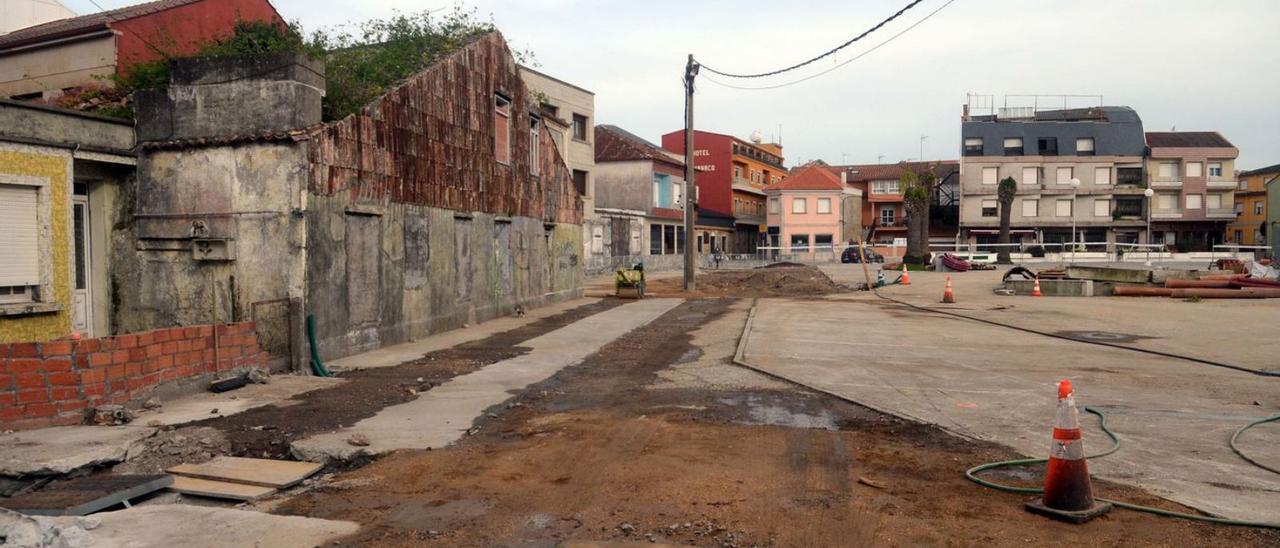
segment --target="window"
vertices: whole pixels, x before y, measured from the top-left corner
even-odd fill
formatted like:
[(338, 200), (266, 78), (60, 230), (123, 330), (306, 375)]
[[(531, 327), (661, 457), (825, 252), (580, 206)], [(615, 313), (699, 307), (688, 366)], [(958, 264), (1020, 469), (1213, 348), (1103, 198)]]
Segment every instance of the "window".
[(1178, 176), (1178, 164), (1174, 162), (1161, 162), (1158, 167), (1158, 175), (1160, 179), (1169, 180), (1175, 180)]
[(672, 207), (676, 207), (678, 208), (682, 207), (682, 194), (683, 186), (680, 184), (672, 183), (671, 187), (672, 191)]
[(1243, 230), (1234, 230), (1234, 243), (1243, 243)]
[(1067, 199), (1058, 199), (1055, 204), (1055, 215), (1058, 217), (1069, 217), (1073, 216), (1073, 200)]
[(890, 227), (895, 225), (895, 211), (893, 207), (890, 206), (881, 208), (880, 213), (880, 226), (885, 227)]
[(511, 161), (511, 132), (510, 128), (511, 100), (499, 94), (495, 94), (494, 103), (495, 107), (494, 128), (495, 161), (508, 166)]
[(777, 198), (771, 198), (768, 200), (769, 214), (780, 214), (780, 200)]
[(540, 171), (540, 129), (541, 125), (539, 117), (534, 116), (530, 116), (530, 135), (529, 158), (529, 166), (530, 174), (534, 176), (538, 176)]
[(806, 213), (806, 204), (807, 200), (804, 198), (793, 198), (791, 202), (792, 204), (792, 214), (802, 214)]
[(1235, 213), (1238, 215), (1242, 214), (1244, 210), (1244, 204), (1240, 202), (1236, 202), (1234, 206)]
[(1022, 173), (1023, 183), (1027, 185), (1035, 185), (1039, 184), (1040, 167), (1023, 167)]
[(777, 176), (773, 176), (771, 180), (771, 184), (777, 184), (780, 182), (780, 178)]
[(1143, 179), (1142, 168), (1138, 167), (1116, 167), (1116, 185), (1143, 186)]
[(588, 186), (588, 171), (576, 170), (572, 170), (572, 178), (574, 186), (580, 195), (587, 196)]
[(1185, 208), (1189, 210), (1202, 208), (1202, 202), (1203, 198), (1201, 194), (1187, 194), (1185, 197)]
[(0, 184), (0, 234), (4, 235), (4, 246), (0, 248), (0, 302), (27, 302), (33, 300), (30, 287), (40, 285), (39, 258), (39, 236), (38, 217), (39, 187)]
[(984, 199), (981, 204), (982, 208), (981, 213), (982, 217), (998, 217), (998, 201), (995, 199)]
[(1254, 206), (1253, 210), (1255, 215), (1263, 215), (1264, 209), (1264, 202), (1259, 200), (1254, 202)]
[(581, 141), (588, 141), (588, 117), (578, 114), (574, 114), (572, 119), (573, 139)]
[(677, 243), (675, 226), (669, 225), (665, 225), (663, 228), (663, 254), (673, 254), (677, 253), (676, 249)]
[(1107, 185), (1111, 184), (1111, 167), (1096, 167), (1095, 170), (1094, 183), (1097, 185)]
[(966, 138), (964, 141), (964, 156), (979, 156), (983, 155), (983, 138)]
[(733, 175), (734, 179), (742, 179), (742, 167), (737, 165), (733, 166)]
[(822, 214), (829, 214), (832, 212), (831, 205), (831, 198), (817, 198), (817, 213)]
[(1005, 138), (1003, 143), (1004, 155), (1011, 156), (1018, 156), (1023, 155), (1023, 138)]
[(982, 170), (982, 184), (987, 185), (995, 185), (998, 181), (998, 167), (984, 167)]
[(1157, 209), (1168, 211), (1177, 211), (1177, 195), (1170, 193), (1163, 193), (1158, 195), (1157, 204)]
[(1063, 185), (1069, 184), (1074, 174), (1073, 167), (1058, 167), (1056, 171), (1056, 184)]
[(1202, 164), (1199, 162), (1188, 162), (1186, 165), (1186, 177), (1202, 177)]
[(877, 194), (900, 194), (900, 182), (896, 180), (881, 180), (872, 182), (872, 193)]
[(1094, 217), (1111, 217), (1111, 200), (1099, 198), (1101, 199), (1095, 199), (1094, 204)]
[(1114, 202), (1114, 207), (1115, 215), (1122, 217), (1142, 218), (1143, 214), (1143, 205), (1146, 198), (1130, 198), (1118, 197)]
[(1078, 138), (1076, 141), (1076, 152), (1078, 156), (1093, 156), (1095, 152), (1094, 145), (1094, 138)]
[(1049, 137), (1047, 138), (1042, 138), (1038, 139), (1038, 150), (1040, 155), (1045, 156), (1054, 156), (1058, 155), (1058, 150), (1057, 139), (1054, 137)]
[(1208, 177), (1222, 177), (1222, 164), (1219, 162), (1209, 162), (1208, 165)]
[(792, 234), (790, 241), (790, 249), (794, 252), (809, 252), (809, 244), (810, 238), (808, 234)]
[(1206, 209), (1210, 210), (1214, 210), (1221, 209), (1222, 203), (1222, 194), (1206, 194)]
[(685, 234), (683, 226), (677, 226), (675, 229), (675, 240), (674, 253), (677, 254), (685, 252)]
[(814, 244), (817, 249), (833, 249), (832, 245), (833, 243), (833, 234), (816, 234), (814, 237)]
[(1038, 207), (1039, 199), (1024, 199), (1022, 202), (1022, 217), (1029, 218), (1038, 217)]

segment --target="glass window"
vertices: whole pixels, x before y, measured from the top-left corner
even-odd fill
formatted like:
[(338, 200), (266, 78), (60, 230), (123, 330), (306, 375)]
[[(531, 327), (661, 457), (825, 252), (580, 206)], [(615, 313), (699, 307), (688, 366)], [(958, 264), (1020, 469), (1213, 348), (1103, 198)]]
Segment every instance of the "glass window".
[(1094, 217), (1107, 217), (1111, 216), (1111, 201), (1108, 199), (1096, 199), (1094, 202)]
[(587, 141), (588, 133), (588, 120), (586, 116), (574, 113), (572, 122), (573, 126), (573, 138), (582, 141)]
[(814, 237), (814, 243), (816, 248), (820, 250), (824, 249), (828, 250), (832, 249), (833, 239), (832, 234), (816, 234)]
[(535, 176), (539, 175), (541, 159), (540, 156), (540, 128), (541, 126), (540, 119), (535, 116), (530, 116), (530, 135), (529, 158), (529, 166), (530, 174)]
[(1254, 202), (1254, 215), (1262, 215), (1264, 210), (1264, 202), (1259, 200)]
[(808, 252), (809, 248), (810, 236), (807, 234), (792, 234), (790, 241), (790, 249), (794, 252)]
[(662, 225), (655, 224), (650, 226), (650, 246), (649, 255), (661, 255), (663, 238), (662, 231)]
[(502, 164), (509, 164), (511, 159), (510, 130), (511, 100), (501, 95), (495, 94), (494, 101), (494, 134), (495, 160)]
[(1036, 167), (1024, 167), (1022, 171), (1023, 183), (1029, 185), (1035, 185), (1039, 184), (1039, 178), (1040, 168)]
[(1161, 162), (1158, 167), (1158, 176), (1163, 179), (1175, 179), (1178, 175), (1178, 164), (1174, 162)]
[(817, 213), (822, 214), (831, 214), (831, 198), (817, 198)]
[(1060, 185), (1065, 185), (1070, 183), (1070, 181), (1073, 177), (1073, 167), (1066, 166), (1064, 167), (1058, 167), (1056, 171), (1056, 183)]
[(964, 141), (964, 155), (969, 156), (981, 156), (983, 153), (983, 138), (966, 138)]
[(998, 181), (998, 167), (984, 167), (982, 170), (982, 184), (987, 185), (995, 185)]
[(982, 202), (982, 217), (998, 217), (998, 201), (994, 199), (984, 199)]
[(770, 198), (768, 204), (769, 202), (769, 213), (776, 215), (780, 213), (780, 200), (777, 198)]
[(895, 209), (890, 206), (888, 207), (883, 207), (880, 211), (880, 225), (886, 227), (894, 226), (895, 222)]
[(793, 198), (791, 202), (792, 204), (792, 214), (802, 214), (806, 213), (807, 200), (804, 198)]
[(1098, 185), (1107, 185), (1111, 184), (1111, 167), (1095, 167), (1095, 177), (1094, 182)]
[(1094, 154), (1094, 138), (1078, 138), (1076, 141), (1076, 147), (1077, 155), (1088, 156)]
[(1199, 162), (1188, 162), (1186, 165), (1186, 175), (1189, 177), (1198, 177), (1202, 176), (1202, 164)]
[(1202, 195), (1198, 194), (1187, 194), (1185, 198), (1185, 208), (1190, 210), (1191, 209), (1202, 209)]
[(1038, 199), (1024, 199), (1022, 202), (1022, 216), (1028, 218), (1038, 217)]
[(1222, 177), (1222, 164), (1219, 162), (1212, 162), (1208, 164), (1208, 175), (1211, 177)]
[(1073, 200), (1057, 200), (1055, 206), (1055, 215), (1059, 217), (1070, 217), (1073, 213)]
[(1158, 195), (1157, 205), (1159, 210), (1177, 210), (1177, 194), (1163, 193)]
[(1023, 138), (1005, 138), (1003, 142), (1004, 152), (1005, 155), (1023, 155)]

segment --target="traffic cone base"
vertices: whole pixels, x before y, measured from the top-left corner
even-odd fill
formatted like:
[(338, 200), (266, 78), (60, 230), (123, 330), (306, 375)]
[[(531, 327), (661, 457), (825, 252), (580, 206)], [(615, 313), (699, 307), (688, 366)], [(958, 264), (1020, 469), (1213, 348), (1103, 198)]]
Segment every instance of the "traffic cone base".
[(1072, 386), (1069, 380), (1059, 382), (1058, 408), (1054, 422), (1051, 448), (1047, 468), (1043, 498), (1026, 502), (1027, 511), (1073, 523), (1083, 523), (1110, 510), (1113, 505), (1094, 500)]
[(1070, 523), (1081, 524), (1106, 513), (1112, 509), (1112, 503), (1095, 501), (1093, 506), (1087, 509), (1078, 511), (1060, 510), (1048, 507), (1038, 498), (1025, 503), (1026, 509), (1030, 512)]

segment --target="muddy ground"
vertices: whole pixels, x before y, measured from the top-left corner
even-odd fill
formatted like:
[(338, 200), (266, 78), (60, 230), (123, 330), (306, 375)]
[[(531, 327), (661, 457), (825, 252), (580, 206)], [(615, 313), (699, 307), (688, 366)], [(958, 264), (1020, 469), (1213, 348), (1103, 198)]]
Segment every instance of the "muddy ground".
[[(1085, 526), (1067, 525), (1028, 514), (1021, 506), (1026, 497), (984, 489), (963, 479), (963, 470), (979, 463), (1018, 457), (1004, 447), (970, 441), (772, 380), (735, 388), (687, 385), (655, 389), (672, 370), (691, 360), (708, 361), (732, 375), (747, 374), (728, 364), (733, 329), (740, 329), (746, 311), (728, 298), (687, 302), (654, 322), (611, 343), (583, 362), (528, 390), (481, 421), (477, 433), (444, 450), (399, 452), (339, 476), (339, 481), (284, 501), (276, 512), (357, 521), (365, 526), (341, 545), (554, 546), (566, 540), (645, 541), (699, 546), (1032, 545), (1127, 546), (1276, 546), (1280, 536), (1255, 530), (1214, 526), (1117, 510)], [(1175, 509), (1180, 507), (1131, 488), (1095, 482), (1099, 495)], [(699, 327), (724, 331), (717, 356), (704, 356), (689, 333)], [(1038, 470), (1021, 477), (1036, 483)]]
[(824, 273), (816, 267), (791, 263), (782, 263), (778, 265), (745, 270), (727, 270), (700, 273), (696, 280), (696, 292), (683, 292), (681, 278), (667, 278), (647, 282), (645, 294), (656, 296), (677, 296), (683, 298), (708, 298), (731, 297), (739, 298), (819, 296), (849, 291), (850, 290), (834, 282)]

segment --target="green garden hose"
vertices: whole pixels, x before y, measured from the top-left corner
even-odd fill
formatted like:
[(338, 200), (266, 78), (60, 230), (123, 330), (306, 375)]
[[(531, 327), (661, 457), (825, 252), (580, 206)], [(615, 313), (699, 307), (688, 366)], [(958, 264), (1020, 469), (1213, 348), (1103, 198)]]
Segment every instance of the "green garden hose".
[(321, 377), (332, 377), (333, 375), (325, 366), (320, 357), (316, 336), (316, 330), (314, 314), (308, 314), (306, 321), (306, 328), (311, 357), (310, 362), (311, 367), (315, 375)]
[[(1108, 499), (1098, 498), (1096, 500), (1110, 503), (1117, 507), (1164, 516), (1228, 525), (1280, 529), (1280, 523), (1256, 522), (1230, 519), (1177, 512)], [(1007, 467), (1042, 464), (1048, 462), (1048, 458), (1009, 460), (982, 464), (966, 470), (965, 477), (982, 486), (1005, 492), (1031, 494), (1043, 493), (1043, 489), (1031, 487), (1021, 487), (1005, 485), (979, 478), (976, 474), (984, 471)], [(1101, 453), (1088, 456), (1090, 460), (1107, 456), (1119, 450), (1121, 442), (1117, 435), (1108, 427), (1106, 416), (1100, 411), (1091, 407), (1083, 407), (1086, 412), (1096, 415), (1100, 421), (1100, 428), (1113, 443), (1112, 447)], [(1247, 461), (1266, 470), (1279, 473), (1276, 469), (1259, 463), (1246, 455), (1237, 448), (1236, 441), (1240, 434), (1254, 426), (1265, 423), (1280, 420), (1279, 415), (1248, 423), (1238, 429), (1232, 437), (1230, 443), (1233, 450)]]

